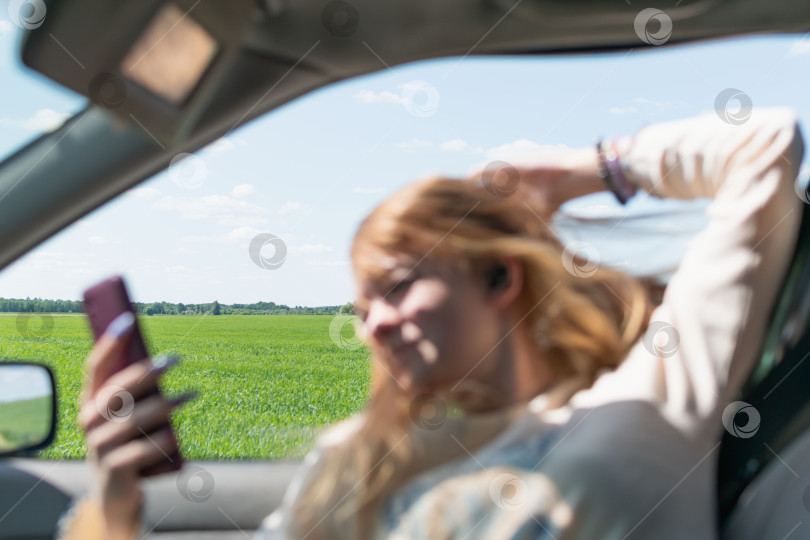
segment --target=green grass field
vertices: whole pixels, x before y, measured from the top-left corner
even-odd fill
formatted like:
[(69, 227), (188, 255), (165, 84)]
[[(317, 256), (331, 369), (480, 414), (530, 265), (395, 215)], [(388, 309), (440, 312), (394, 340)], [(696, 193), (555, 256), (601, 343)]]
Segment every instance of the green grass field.
[[(366, 348), (341, 348), (332, 341), (329, 330), (333, 317), (300, 315), (262, 316), (159, 316), (139, 318), (151, 354), (178, 352), (182, 357), (181, 362), (164, 376), (162, 388), (169, 396), (195, 389), (200, 395), (177, 411), (173, 421), (187, 459), (234, 459), (300, 457), (307, 451), (314, 437), (323, 426), (361, 410), (367, 399), (370, 371)], [(42, 321), (35, 317), (30, 320), (31, 332), (20, 333), (16, 314), (0, 314), (0, 355), (1, 359), (39, 361), (52, 367), (57, 383), (59, 424), (55, 444), (40, 453), (40, 457), (52, 459), (80, 459), (86, 454), (83, 436), (76, 422), (77, 406), (83, 378), (83, 363), (93, 344), (84, 316), (53, 314), (53, 329), (46, 332), (35, 331)]]
[(49, 433), (49, 428), (51, 417), (51, 399), (48, 395), (43, 397), (6, 402), (0, 402), (0, 450), (15, 448), (42, 443)]

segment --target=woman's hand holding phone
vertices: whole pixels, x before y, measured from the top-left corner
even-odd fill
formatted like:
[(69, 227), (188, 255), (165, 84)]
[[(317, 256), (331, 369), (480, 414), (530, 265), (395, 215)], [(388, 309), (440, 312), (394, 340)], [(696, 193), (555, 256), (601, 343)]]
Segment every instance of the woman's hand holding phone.
[(192, 398), (194, 394), (186, 394), (169, 400), (161, 394), (157, 385), (160, 376), (176, 362), (176, 357), (168, 357), (155, 361), (145, 358), (119, 370), (120, 357), (128, 346), (136, 326), (135, 317), (131, 312), (125, 312), (115, 319), (97, 341), (87, 360), (87, 379), (79, 417), (80, 424), (85, 431), (88, 448), (97, 474), (97, 489), (108, 537), (116, 540), (134, 538), (139, 531), (143, 496), (138, 481), (148, 471), (177, 469), (170, 461), (178, 446), (169, 422), (171, 410)]

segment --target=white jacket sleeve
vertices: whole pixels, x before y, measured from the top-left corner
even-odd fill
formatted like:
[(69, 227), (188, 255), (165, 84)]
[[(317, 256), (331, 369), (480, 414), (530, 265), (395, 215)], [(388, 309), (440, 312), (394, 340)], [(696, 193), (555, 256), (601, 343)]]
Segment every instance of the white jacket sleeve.
[(668, 286), (661, 305), (653, 312), (647, 335), (633, 347), (621, 368), (599, 379), (595, 386), (576, 398), (577, 405), (590, 406), (609, 401), (639, 399), (655, 403), (667, 419), (691, 439), (714, 442), (722, 427), (720, 419), (723, 408), (736, 394), (755, 363), (774, 303), (792, 255), (801, 218), (802, 202), (794, 188), (804, 149), (795, 113), (788, 109), (756, 109), (743, 125), (729, 125), (714, 114), (647, 127), (634, 136), (625, 149), (624, 165), (630, 182), (655, 196), (688, 199), (707, 196), (713, 199), (707, 210), (709, 221), (690, 246)]

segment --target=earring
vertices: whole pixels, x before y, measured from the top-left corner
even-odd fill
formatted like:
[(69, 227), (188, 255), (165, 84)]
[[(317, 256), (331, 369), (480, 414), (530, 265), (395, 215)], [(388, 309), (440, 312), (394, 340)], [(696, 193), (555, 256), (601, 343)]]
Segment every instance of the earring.
[(534, 336), (536, 344), (543, 350), (550, 348), (551, 342), (548, 336), (548, 319), (546, 316), (542, 316), (535, 322)]

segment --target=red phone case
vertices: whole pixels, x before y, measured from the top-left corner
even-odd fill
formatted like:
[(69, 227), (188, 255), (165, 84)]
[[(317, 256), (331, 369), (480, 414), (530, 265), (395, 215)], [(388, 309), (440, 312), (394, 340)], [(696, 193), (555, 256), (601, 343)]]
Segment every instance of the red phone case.
[[(131, 302), (122, 276), (114, 276), (95, 285), (84, 292), (84, 309), (89, 320), (92, 331), (96, 340), (103, 334), (111, 322), (118, 316), (127, 311), (132, 312), (134, 316), (136, 311)], [(136, 321), (129, 344), (117, 361), (113, 372), (119, 371), (138, 361), (149, 357), (139, 326)], [(178, 447), (175, 451), (171, 452), (165, 461), (148, 467), (141, 471), (141, 475), (146, 477), (180, 469), (182, 465), (182, 460)], [(169, 426), (164, 424), (154, 429), (152, 433)], [(154, 395), (157, 391), (147, 395)]]
[[(135, 314), (135, 310), (130, 301), (122, 276), (113, 276), (84, 291), (84, 308), (89, 320), (95, 339), (98, 340), (112, 321), (127, 310)], [(114, 372), (120, 371), (132, 364), (149, 356), (140, 329), (136, 323), (128, 346), (122, 354), (117, 363)]]

